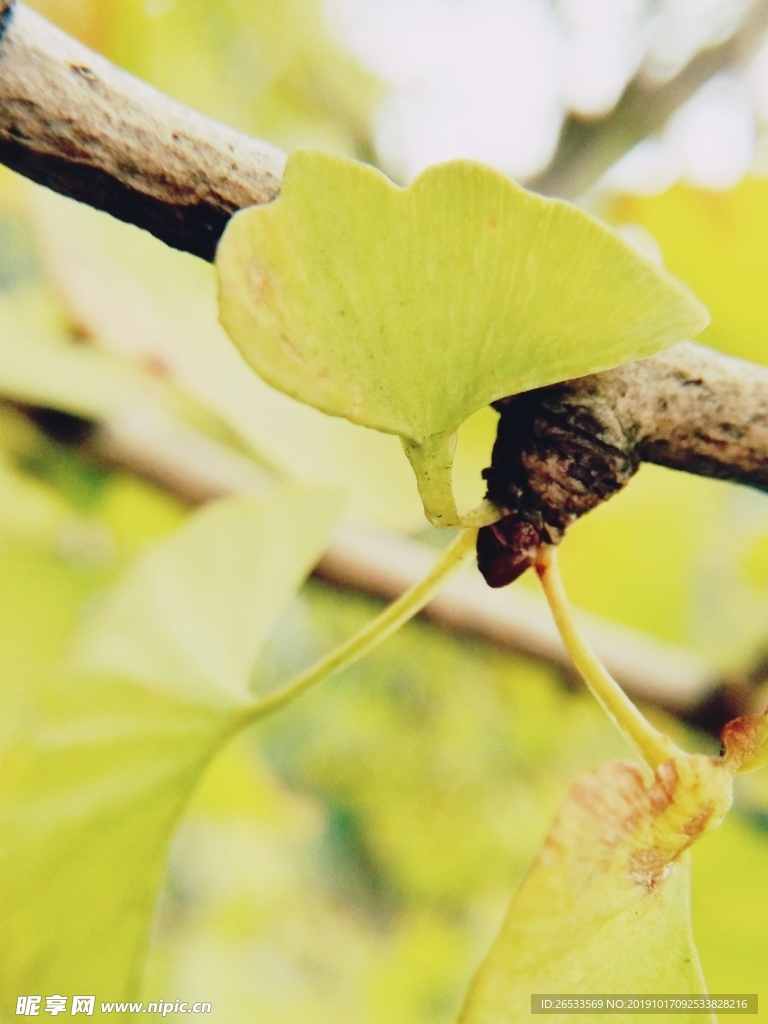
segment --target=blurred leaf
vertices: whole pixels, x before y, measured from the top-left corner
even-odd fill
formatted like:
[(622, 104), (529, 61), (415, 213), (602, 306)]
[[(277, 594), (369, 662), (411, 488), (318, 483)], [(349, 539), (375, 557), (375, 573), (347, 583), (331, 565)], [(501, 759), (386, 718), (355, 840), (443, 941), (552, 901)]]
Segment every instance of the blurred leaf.
[(206, 508), (170, 539), (146, 556), (102, 608), (81, 649), (80, 667), (92, 671), (76, 678), (58, 679), (42, 689), (27, 727), (3, 758), (0, 809), (4, 841), (0, 857), (0, 943), (5, 951), (0, 971), (0, 990), (10, 1002), (20, 991), (94, 991), (100, 999), (121, 999), (134, 992), (171, 832), (202, 770), (233, 729), (238, 711), (248, 702), (250, 673), (267, 629), (321, 552), (337, 506), (328, 492), (285, 490), (265, 500), (236, 498)]
[(613, 215), (617, 220), (638, 223), (651, 232), (660, 245), (667, 268), (687, 283), (709, 308), (713, 322), (699, 340), (732, 355), (768, 365), (768, 303), (765, 290), (765, 266), (768, 261), (768, 178), (748, 178), (726, 192), (713, 192), (680, 183), (661, 195), (650, 197), (624, 197), (615, 204)]
[(88, 46), (104, 53), (108, 46), (108, 27), (110, 19), (110, 9), (114, 4), (105, 4), (99, 0), (32, 0), (28, 5), (68, 33), (73, 35)]
[(202, 511), (192, 522), (138, 563), (107, 602), (94, 615), (84, 637), (77, 661), (83, 669), (127, 678), (181, 693), (187, 698), (198, 692), (209, 702), (212, 694), (229, 692), (228, 700), (240, 697), (258, 653), (286, 601), (293, 594), (322, 551), (339, 505), (332, 493), (290, 488), (269, 500), (231, 499)]
[(40, 293), (18, 292), (11, 296), (0, 296), (0, 393), (18, 402), (56, 409), (84, 418), (99, 419), (111, 415), (139, 415), (161, 396), (160, 388), (134, 366), (84, 344), (73, 343), (52, 305)]
[[(636, 766), (623, 761), (603, 766), (576, 783), (562, 807), (542, 851), (514, 899), (500, 935), (476, 977), (460, 1019), (463, 1024), (511, 1024), (529, 1016), (531, 993), (616, 993), (700, 993), (706, 991), (690, 929), (689, 912), (690, 864), (686, 850), (697, 837), (719, 825), (731, 802), (731, 776), (721, 763), (702, 756), (684, 756), (664, 763), (649, 786)], [(597, 1024), (604, 1016), (586, 1013), (580, 1019)], [(680, 1019), (694, 1023), (702, 1014), (682, 1014)], [(559, 1020), (558, 1014), (543, 1014), (542, 1020)]]
[(0, 456), (0, 591), (0, 697), (3, 713), (0, 723), (0, 746), (12, 740), (19, 723), (19, 712), (32, 702), (41, 677), (56, 672), (87, 604), (112, 583), (126, 556), (181, 524), (184, 513), (180, 505), (145, 482), (106, 472), (97, 492), (84, 503), (78, 476), (87, 477), (89, 469), (72, 449), (55, 444), (41, 434), (27, 418), (0, 405), (0, 441), (10, 457)]
[(0, 455), (0, 621), (2, 625), (0, 632), (0, 752), (11, 739), (30, 700), (30, 693), (39, 671), (54, 659), (75, 624), (78, 603), (87, 587), (82, 573), (58, 555), (57, 546), (75, 519), (72, 512), (56, 493), (41, 483), (25, 477)]
[(195, 108), (283, 147), (313, 144), (349, 153), (370, 147), (370, 113), (381, 90), (374, 77), (339, 47), (328, 30), (322, 0), (224, 0), (212, 5), (208, 0), (110, 0), (110, 4), (81, 0), (37, 0), (47, 15), (71, 31), (88, 33), (87, 40), (120, 65)]
[(189, 510), (167, 492), (148, 484), (144, 481), (124, 473), (113, 473), (104, 488), (98, 507), (99, 519), (112, 534), (117, 548), (123, 559), (133, 559), (148, 545), (168, 536), (181, 525)]
[(704, 328), (707, 312), (678, 283), (577, 208), (528, 193), (492, 169), (464, 160), (427, 169), (408, 189), (399, 189), (373, 168), (320, 153), (299, 150), (289, 158), (281, 194), (272, 204), (240, 211), (230, 222), (217, 252), (222, 323), (247, 360), (271, 385), (325, 412), (402, 437), (421, 486), (445, 469), (446, 442), (469, 416), (495, 399), (647, 355)]

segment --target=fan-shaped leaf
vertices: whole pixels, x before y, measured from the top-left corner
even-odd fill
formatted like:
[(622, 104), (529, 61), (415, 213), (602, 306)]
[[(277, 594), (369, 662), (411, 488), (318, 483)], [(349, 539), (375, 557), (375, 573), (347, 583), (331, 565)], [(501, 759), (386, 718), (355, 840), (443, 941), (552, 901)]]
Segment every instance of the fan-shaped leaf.
[[(701, 756), (685, 756), (663, 763), (651, 785), (646, 785), (637, 766), (623, 761), (605, 765), (578, 781), (567, 798), (537, 860), (514, 899), (502, 931), (474, 982), (459, 1024), (508, 1024), (529, 1018), (532, 994), (692, 994), (706, 991), (690, 929), (689, 910), (690, 865), (686, 851), (699, 836), (719, 825), (731, 802), (732, 776), (721, 761)], [(605, 1017), (586, 1013), (578, 1019), (596, 1024)], [(681, 1021), (700, 1021), (703, 1016), (680, 1014)], [(540, 1020), (562, 1020), (563, 1016), (543, 1014)]]
[(99, 1000), (121, 1000), (134, 993), (172, 830), (207, 763), (236, 726), (238, 713), (248, 702), (250, 675), (267, 629), (320, 554), (337, 509), (330, 493), (296, 488), (264, 499), (236, 498), (209, 507), (143, 560), (106, 604), (86, 639), (80, 661), (89, 673), (44, 687), (27, 727), (0, 763), (0, 824), (4, 840), (0, 852), (0, 1000), (10, 1008), (24, 992), (92, 993)]
[(400, 189), (372, 167), (315, 152), (297, 151), (288, 160), (282, 194), (270, 205), (240, 211), (229, 224), (217, 253), (222, 323), (249, 363), (273, 386), (326, 412), (402, 437), (424, 492), (439, 490), (425, 477), (450, 478), (451, 438), (465, 418), (495, 399), (646, 356), (703, 329), (708, 320), (705, 310), (680, 284), (584, 212), (568, 204), (529, 193), (497, 171), (466, 160), (430, 167), (408, 188)]

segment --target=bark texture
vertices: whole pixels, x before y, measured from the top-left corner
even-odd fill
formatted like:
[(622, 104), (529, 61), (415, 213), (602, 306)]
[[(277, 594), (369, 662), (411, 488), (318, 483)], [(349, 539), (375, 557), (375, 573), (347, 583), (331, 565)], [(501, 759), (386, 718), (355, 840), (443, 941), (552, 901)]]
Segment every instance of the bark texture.
[(111, 64), (21, 4), (0, 7), (0, 161), (34, 181), (146, 229), (171, 246), (210, 260), (230, 215), (244, 206), (268, 202), (279, 192), (285, 157), (278, 149), (230, 129), (187, 108)]
[(744, 484), (768, 492), (768, 370), (721, 354), (687, 341), (648, 359), (497, 402), (501, 416), (490, 468), (485, 471), (489, 499), (511, 512), (502, 521), (479, 532), (478, 557), (481, 570), (491, 586), (502, 586), (519, 576), (532, 562), (541, 543), (558, 543), (569, 524), (624, 486), (643, 461)]

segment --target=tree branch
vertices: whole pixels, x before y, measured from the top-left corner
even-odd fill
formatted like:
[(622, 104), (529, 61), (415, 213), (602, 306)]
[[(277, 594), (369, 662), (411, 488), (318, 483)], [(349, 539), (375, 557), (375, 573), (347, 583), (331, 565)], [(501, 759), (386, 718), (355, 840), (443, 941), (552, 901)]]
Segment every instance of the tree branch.
[(480, 532), (478, 544), (480, 570), (492, 586), (505, 586), (532, 564), (540, 543), (558, 543), (569, 524), (624, 486), (643, 461), (743, 484), (768, 492), (768, 369), (725, 356), (687, 341), (651, 358), (500, 401), (501, 417), (490, 469), (486, 470), (489, 498), (512, 514)]
[(20, 3), (12, 8), (7, 3), (4, 9), (6, 30), (0, 38), (0, 161), (34, 181), (147, 230), (171, 246), (211, 260), (228, 218), (240, 207), (271, 201), (279, 192), (285, 155), (269, 144), (247, 137), (191, 110), (109, 63)]

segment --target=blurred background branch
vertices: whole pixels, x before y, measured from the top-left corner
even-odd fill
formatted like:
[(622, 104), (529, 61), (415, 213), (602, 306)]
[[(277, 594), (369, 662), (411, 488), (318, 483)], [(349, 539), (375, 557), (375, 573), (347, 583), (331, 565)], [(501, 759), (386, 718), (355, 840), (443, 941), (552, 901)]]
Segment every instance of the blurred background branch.
[(675, 112), (709, 81), (720, 73), (744, 67), (763, 45), (768, 23), (768, 5), (756, 2), (739, 27), (725, 40), (698, 53), (672, 77), (662, 82), (651, 80), (641, 69), (628, 85), (616, 105), (603, 118), (589, 118), (572, 113), (564, 121), (554, 157), (544, 171), (528, 180), (528, 187), (546, 194), (576, 200), (597, 183), (603, 174), (639, 143), (661, 131)]
[[(99, 460), (125, 468), (171, 489), (184, 500), (196, 503), (264, 488), (266, 482), (251, 461), (191, 430), (182, 430), (172, 424), (118, 421), (101, 425), (89, 439), (88, 448)], [(539, 596), (512, 588), (502, 595), (491, 591), (473, 574), (450, 581), (426, 609), (425, 615), (451, 631), (475, 636), (525, 656), (532, 657), (571, 673), (571, 665), (551, 618)], [(703, 659), (684, 649), (592, 615), (584, 615), (583, 626), (611, 672), (639, 700), (648, 701), (677, 714), (695, 716), (700, 705), (710, 700), (718, 685)], [(357, 590), (391, 602), (424, 576), (434, 558), (433, 546), (350, 524), (338, 528), (328, 549), (318, 565), (316, 575), (334, 585)]]

